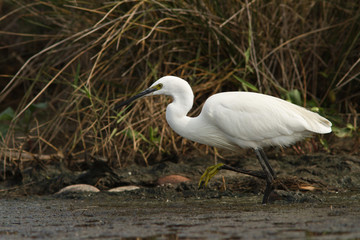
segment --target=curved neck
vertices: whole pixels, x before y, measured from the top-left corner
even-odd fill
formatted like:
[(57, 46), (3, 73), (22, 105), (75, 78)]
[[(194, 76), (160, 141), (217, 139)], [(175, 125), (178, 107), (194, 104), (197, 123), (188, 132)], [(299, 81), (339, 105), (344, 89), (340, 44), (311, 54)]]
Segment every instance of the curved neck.
[(166, 119), (171, 128), (180, 135), (184, 136), (187, 125), (191, 118), (187, 116), (186, 116), (191, 109), (193, 105), (194, 96), (192, 91), (190, 88), (190, 91), (184, 91), (180, 93), (175, 93), (171, 95), (174, 99), (173, 102), (168, 105), (166, 111)]

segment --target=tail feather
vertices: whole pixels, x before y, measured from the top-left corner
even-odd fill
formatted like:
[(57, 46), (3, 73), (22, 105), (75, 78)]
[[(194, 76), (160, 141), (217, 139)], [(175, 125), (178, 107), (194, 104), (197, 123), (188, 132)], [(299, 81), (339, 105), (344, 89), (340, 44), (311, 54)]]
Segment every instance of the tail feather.
[(309, 123), (309, 124), (311, 128), (310, 130), (317, 133), (324, 134), (329, 133), (333, 130), (331, 128), (332, 124), (330, 121), (316, 113), (316, 118), (311, 120)]

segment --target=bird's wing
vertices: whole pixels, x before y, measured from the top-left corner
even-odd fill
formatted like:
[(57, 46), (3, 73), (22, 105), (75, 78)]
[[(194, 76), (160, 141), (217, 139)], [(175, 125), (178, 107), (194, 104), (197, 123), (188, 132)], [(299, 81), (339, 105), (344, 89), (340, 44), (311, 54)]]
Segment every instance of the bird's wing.
[(217, 127), (227, 135), (246, 141), (261, 141), (266, 139), (270, 139), (282, 136), (289, 136), (296, 132), (302, 132), (306, 130), (306, 121), (293, 109), (293, 105), (285, 101), (266, 95), (241, 92), (233, 92), (229, 93), (219, 94), (214, 95), (207, 100), (204, 106), (202, 114), (208, 119)]

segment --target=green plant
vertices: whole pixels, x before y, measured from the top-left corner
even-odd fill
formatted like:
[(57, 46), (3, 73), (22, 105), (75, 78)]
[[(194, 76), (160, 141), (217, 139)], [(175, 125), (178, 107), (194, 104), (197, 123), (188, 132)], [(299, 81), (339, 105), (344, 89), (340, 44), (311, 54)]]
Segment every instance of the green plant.
[(0, 113), (0, 136), (3, 141), (4, 141), (4, 137), (8, 132), (11, 128), (11, 122), (15, 122), (15, 126), (12, 126), (13, 130), (23, 133), (23, 134), (28, 132), (30, 127), (33, 120), (32, 118), (36, 110), (43, 110), (47, 108), (47, 103), (36, 103), (38, 104), (33, 104), (26, 110), (22, 116), (22, 117), (15, 121), (16, 114), (14, 110), (10, 107), (6, 108), (5, 110)]

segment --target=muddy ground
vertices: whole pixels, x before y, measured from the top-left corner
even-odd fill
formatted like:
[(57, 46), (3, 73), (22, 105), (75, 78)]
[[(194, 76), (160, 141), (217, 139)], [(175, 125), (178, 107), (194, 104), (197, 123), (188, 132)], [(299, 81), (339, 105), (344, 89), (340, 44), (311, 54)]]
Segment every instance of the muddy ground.
[(277, 203), (265, 205), (259, 204), (259, 197), (254, 195), (244, 195), (240, 197), (229, 196), (210, 199), (200, 197), (178, 198), (171, 200), (153, 197), (148, 199), (147, 194), (140, 190), (141, 197), (137, 198), (127, 194), (108, 194), (102, 193), (83, 195), (79, 194), (66, 197), (55, 197), (51, 196), (4, 199), (0, 200), (2, 216), (0, 221), (1, 225), (0, 238), (5, 239), (149, 239), (360, 239), (360, 233), (360, 199), (358, 194), (327, 194), (318, 196), (324, 202), (301, 203), (289, 204)]
[[(270, 156), (270, 161), (278, 175), (277, 189), (271, 198), (272, 204), (261, 205), (262, 192), (264, 188), (263, 180), (227, 171), (220, 172), (205, 189), (198, 189), (197, 182), (206, 167), (214, 163), (205, 158), (191, 158), (160, 162), (149, 167), (131, 166), (121, 169), (112, 169), (100, 160), (94, 160), (90, 169), (82, 172), (71, 171), (62, 164), (39, 165), (22, 171), (21, 180), (11, 179), (1, 182), (0, 199), (0, 238), (9, 239), (64, 239), (68, 238), (97, 239), (259, 239), (360, 239), (360, 157), (352, 155), (334, 155), (321, 153), (301, 156)], [(98, 193), (77, 193), (53, 194), (66, 186), (80, 183), (89, 184), (102, 190)], [(256, 158), (250, 156), (239, 161), (235, 158), (225, 161), (233, 166), (251, 169), (258, 169)], [(188, 177), (192, 181), (175, 184), (158, 185), (159, 178), (173, 174)], [(106, 191), (117, 186), (135, 185), (141, 187), (138, 190), (116, 193)]]

